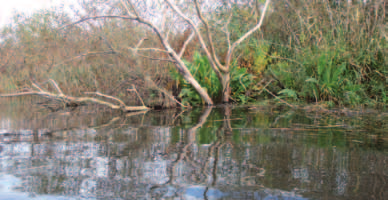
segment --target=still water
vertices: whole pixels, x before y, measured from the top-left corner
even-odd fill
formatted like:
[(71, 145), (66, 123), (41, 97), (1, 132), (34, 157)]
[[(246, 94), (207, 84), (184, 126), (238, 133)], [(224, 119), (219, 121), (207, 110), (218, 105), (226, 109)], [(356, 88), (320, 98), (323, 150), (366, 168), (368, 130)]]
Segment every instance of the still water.
[(88, 108), (52, 113), (34, 106), (14, 101), (0, 103), (0, 199), (261, 199), (281, 199), (296, 200), (319, 199), (363, 199), (388, 199), (388, 113), (372, 110), (359, 112), (343, 111), (322, 112), (265, 107), (220, 107), (186, 110), (170, 110), (133, 113), (126, 115), (101, 111), (93, 112)]

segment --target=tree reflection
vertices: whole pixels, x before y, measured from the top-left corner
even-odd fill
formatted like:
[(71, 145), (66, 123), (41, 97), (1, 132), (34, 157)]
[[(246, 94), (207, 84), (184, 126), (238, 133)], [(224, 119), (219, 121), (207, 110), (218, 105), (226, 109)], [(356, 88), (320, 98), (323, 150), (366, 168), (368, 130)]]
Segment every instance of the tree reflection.
[(206, 107), (202, 113), (197, 123), (192, 127), (188, 129), (186, 134), (187, 136), (187, 142), (183, 140), (184, 138), (185, 137), (180, 137), (180, 141), (178, 143), (178, 154), (176, 159), (172, 161), (172, 162), (168, 168), (169, 178), (165, 183), (161, 184), (154, 185), (150, 187), (150, 191), (153, 195), (157, 189), (166, 187), (169, 184), (179, 184), (179, 182), (174, 179), (183, 173), (181, 168), (181, 173), (177, 173), (179, 164), (181, 164), (181, 166), (189, 165), (194, 168), (197, 169), (201, 167), (193, 161), (193, 158), (191, 158), (189, 148), (193, 148), (193, 146), (196, 146), (196, 134), (198, 129), (203, 126), (206, 121), (212, 110), (212, 107)]
[(276, 114), (258, 113), (248, 114), (240, 109), (208, 107), (200, 111), (169, 111), (168, 117), (163, 113), (131, 113), (132, 116), (118, 116), (103, 118), (98, 117), (80, 120), (77, 116), (56, 116), (47, 121), (42, 120), (40, 129), (36, 124), (25, 130), (28, 124), (23, 124), (13, 139), (9, 136), (0, 136), (0, 172), (20, 177), (23, 183), (19, 190), (40, 195), (56, 195), (81, 197), (134, 199), (141, 198), (195, 198), (199, 199), (242, 198), (288, 197), (292, 199), (302, 199), (301, 194), (315, 198), (320, 197), (324, 194), (331, 199), (369, 199), (368, 191), (373, 190), (375, 195), (381, 197), (386, 195), (387, 170), (386, 165), (388, 158), (383, 150), (385, 144), (374, 145), (375, 140), (386, 136), (377, 134), (368, 141), (368, 137), (335, 129), (295, 129), (289, 128), (290, 118), (300, 123), (310, 118), (292, 118), (298, 112), (285, 112)]

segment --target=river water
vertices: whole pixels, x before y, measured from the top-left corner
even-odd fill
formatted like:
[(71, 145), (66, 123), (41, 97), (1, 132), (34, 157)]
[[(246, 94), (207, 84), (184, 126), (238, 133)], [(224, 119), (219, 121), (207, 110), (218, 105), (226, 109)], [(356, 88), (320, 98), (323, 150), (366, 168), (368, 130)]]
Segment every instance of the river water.
[(324, 112), (289, 109), (285, 107), (220, 107), (185, 110), (172, 110), (141, 112), (124, 115), (107, 111), (93, 112), (93, 108), (82, 108), (69, 111), (61, 111), (53, 113), (22, 101), (0, 101), (0, 199), (261, 199), (285, 199), (292, 200), (325, 199), (331, 200), (340, 199), (388, 199), (388, 114), (382, 111), (373, 110), (357, 112), (347, 110)]

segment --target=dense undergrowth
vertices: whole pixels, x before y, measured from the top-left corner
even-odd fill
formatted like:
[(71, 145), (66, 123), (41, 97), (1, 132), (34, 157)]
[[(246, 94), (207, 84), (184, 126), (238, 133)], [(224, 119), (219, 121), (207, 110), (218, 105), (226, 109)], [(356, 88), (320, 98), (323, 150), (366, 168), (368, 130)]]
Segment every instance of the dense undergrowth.
[(367, 104), (372, 105), (388, 103), (387, 93), (388, 47), (386, 30), (387, 32), (386, 3), (371, 0), (371, 4), (336, 5), (313, 1), (311, 4), (307, 4), (301, 8), (290, 14), (279, 9), (280, 13), (287, 13), (284, 17), (288, 20), (281, 27), (289, 26), (286, 30), (275, 27), (271, 27), (269, 32), (281, 32), (271, 40), (284, 45), (275, 47), (271, 54), (274, 59), (266, 72), (275, 78), (279, 83), (277, 87), (273, 86), (272, 90), (279, 90), (282, 96), (310, 102), (315, 101), (324, 101), (329, 104), (350, 105), (358, 105)]
[[(231, 97), (233, 102), (244, 104), (274, 97), (269, 92), (287, 101), (302, 103), (318, 102), (329, 105), (352, 106), (368, 105), (372, 106), (388, 104), (388, 82), (387, 3), (383, 1), (371, 1), (365, 5), (356, 2), (337, 4), (333, 1), (300, 1), (290, 0), (273, 2), (271, 6), (273, 10), (267, 17), (261, 31), (254, 34), (238, 48), (231, 70)], [(139, 104), (135, 97), (125, 90), (135, 85), (148, 106), (172, 107), (177, 104), (166, 96), (166, 91), (184, 104), (202, 104), (201, 98), (195, 91), (175, 70), (169, 62), (149, 58), (168, 59), (167, 55), (162, 52), (133, 52), (131, 48), (136, 46), (141, 40), (144, 47), (161, 47), (160, 43), (150, 30), (143, 28), (132, 22), (115, 19), (108, 19), (64, 28), (60, 27), (71, 22), (71, 18), (59, 9), (52, 11), (41, 11), (31, 16), (19, 14), (14, 16), (14, 25), (1, 28), (0, 61), (0, 93), (19, 90), (29, 85), (32, 81), (42, 83), (49, 78), (56, 80), (67, 94), (80, 95), (88, 91), (97, 91), (122, 98), (128, 103)], [(221, 56), (225, 55), (228, 46), (225, 33), (221, 31), (219, 20), (227, 20), (231, 11), (233, 15), (228, 26), (230, 33), (230, 38), (233, 42), (257, 23), (259, 13), (253, 8), (235, 7), (228, 11), (217, 12), (209, 19), (217, 48), (216, 53)], [(197, 40), (193, 40), (188, 46), (183, 57), (194, 77), (208, 92), (212, 99), (221, 101), (222, 87), (204, 54), (199, 47)], [(191, 31), (187, 30), (182, 33), (173, 33), (172, 47), (179, 50)], [(92, 12), (92, 4), (84, 4), (83, 8), (88, 12)]]

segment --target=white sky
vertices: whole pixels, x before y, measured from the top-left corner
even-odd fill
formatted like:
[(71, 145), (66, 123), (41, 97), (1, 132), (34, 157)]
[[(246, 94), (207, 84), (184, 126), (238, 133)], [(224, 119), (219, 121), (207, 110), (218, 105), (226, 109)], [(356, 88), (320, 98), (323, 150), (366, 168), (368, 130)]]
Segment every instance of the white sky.
[(18, 11), (22, 11), (28, 14), (32, 14), (35, 10), (50, 8), (50, 7), (59, 5), (62, 3), (66, 6), (70, 5), (72, 2), (76, 2), (76, 0), (0, 0), (0, 27), (11, 22), (12, 15), (15, 10)]

